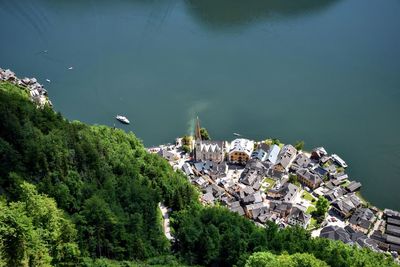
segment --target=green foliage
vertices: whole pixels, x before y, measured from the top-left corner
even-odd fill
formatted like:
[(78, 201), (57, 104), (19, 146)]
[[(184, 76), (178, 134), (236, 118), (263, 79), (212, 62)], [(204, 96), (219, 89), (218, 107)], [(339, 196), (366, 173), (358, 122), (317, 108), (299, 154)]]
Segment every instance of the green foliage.
[[(366, 249), (360, 249), (324, 239), (313, 238), (302, 228), (289, 228), (281, 230), (274, 223), (268, 223), (265, 228), (258, 227), (252, 222), (222, 207), (206, 208), (200, 206), (197, 200), (198, 196), (194, 188), (181, 173), (174, 172), (168, 162), (153, 154), (148, 154), (134, 134), (102, 126), (90, 126), (77, 122), (69, 122), (49, 108), (37, 109), (23, 94), (12, 92), (21, 88), (8, 85), (0, 89), (0, 189), (6, 197), (0, 203), (0, 266), (47, 266), (51, 265), (118, 266), (177, 265), (175, 258), (162, 257), (170, 252), (170, 246), (163, 234), (158, 211), (158, 203), (162, 202), (173, 210), (171, 221), (175, 235), (174, 250), (178, 256), (190, 264), (230, 266), (243, 266), (250, 255), (258, 251), (269, 251), (275, 254), (289, 253), (282, 256), (286, 261), (308, 262), (310, 255), (288, 256), (297, 253), (308, 253), (332, 266), (395, 266), (391, 259)], [(34, 186), (41, 192), (49, 195), (53, 200), (37, 192)], [(58, 209), (54, 200), (67, 214)], [(140, 258), (141, 262), (127, 261)], [(325, 204), (319, 203), (322, 211)]]
[(202, 140), (209, 140), (211, 139), (207, 130), (205, 129), (207, 128), (201, 128), (200, 131), (200, 133)]
[(1, 90), (9, 94), (12, 94), (21, 97), (25, 99), (29, 99), (29, 95), (28, 90), (21, 87), (15, 85), (9, 82), (1, 82), (0, 80), (0, 90)]
[(271, 141), (271, 144), (274, 144), (279, 146), (281, 143), (279, 139), (275, 138), (274, 137)]
[(296, 253), (292, 255), (284, 254), (279, 255), (275, 255), (269, 252), (257, 252), (250, 256), (246, 263), (245, 267), (329, 267), (326, 263), (316, 258), (312, 255), (307, 253)]
[(325, 215), (329, 208), (329, 202), (325, 197), (321, 196), (318, 199), (317, 203), (316, 201), (316, 209), (313, 213), (314, 216), (312, 217), (318, 218), (322, 217), (322, 220), (325, 216)]
[(190, 153), (191, 151), (191, 150), (190, 146), (186, 145), (184, 145), (183, 144), (182, 149), (185, 153)]
[(191, 146), (192, 140), (192, 136), (188, 136), (186, 135), (182, 137), (182, 144), (184, 145)]
[(118, 261), (112, 260), (105, 258), (99, 258), (95, 259), (89, 258), (84, 258), (81, 264), (82, 267), (137, 267), (158, 266), (162, 266), (181, 267), (185, 266), (178, 262), (174, 256), (170, 255), (161, 256), (154, 258), (149, 259), (145, 261)]
[[(261, 251), (267, 251), (277, 254), (287, 253), (290, 255), (298, 253), (307, 253), (311, 255), (282, 256), (280, 259), (298, 264), (288, 266), (331, 266), (336, 267), (387, 266), (396, 266), (390, 257), (364, 249), (346, 245), (340, 242), (334, 242), (327, 239), (311, 238), (310, 233), (301, 228), (294, 227), (279, 229), (275, 223), (268, 223), (265, 228), (259, 228), (253, 223), (235, 213), (231, 213), (227, 209), (219, 207), (212, 208), (195, 208), (183, 210), (174, 214), (173, 219), (176, 241), (174, 245), (175, 250), (187, 263), (192, 264), (223, 266), (244, 266), (247, 258), (254, 252)], [(315, 265), (307, 265), (310, 261)]]
[(52, 264), (75, 265), (79, 260), (80, 252), (78, 246), (75, 242), (76, 236), (76, 231), (73, 224), (67, 218), (62, 211), (58, 209), (54, 200), (38, 193), (33, 185), (23, 182), (20, 189), (20, 201), (8, 203), (4, 201), (0, 201), (0, 258), (4, 259), (8, 266), (51, 266)]
[(288, 180), (289, 182), (298, 186), (300, 185), (300, 182), (298, 180), (298, 176), (295, 174), (290, 173), (289, 176), (289, 180)]
[(297, 141), (295, 145), (295, 147), (299, 152), (299, 150), (303, 150), (305, 144), (304, 141)]
[[(77, 122), (69, 122), (49, 108), (38, 109), (26, 98), (12, 91), (22, 90), (12, 86), (0, 91), (0, 178), (0, 187), (11, 201), (17, 201), (20, 196), (19, 186), (24, 180), (35, 184), (40, 192), (44, 192), (55, 199), (60, 208), (68, 212), (77, 228), (79, 248), (84, 256), (101, 257), (116, 259), (142, 259), (163, 254), (169, 251), (169, 243), (163, 233), (157, 215), (158, 203), (162, 201), (173, 210), (180, 210), (197, 201), (197, 193), (182, 174), (174, 172), (168, 163), (156, 155), (147, 153), (141, 143), (133, 134), (103, 126), (90, 126)], [(54, 256), (50, 250), (49, 255)]]

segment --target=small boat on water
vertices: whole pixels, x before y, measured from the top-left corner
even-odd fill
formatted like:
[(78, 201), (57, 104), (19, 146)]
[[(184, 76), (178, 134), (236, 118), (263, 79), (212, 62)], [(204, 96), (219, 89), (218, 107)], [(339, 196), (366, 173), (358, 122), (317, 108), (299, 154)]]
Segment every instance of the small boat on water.
[(125, 124), (130, 124), (130, 122), (125, 116), (117, 115), (116, 118), (117, 120)]
[(46, 82), (50, 83), (52, 81), (50, 79), (46, 79)]
[(73, 70), (73, 67), (72, 66), (67, 69), (69, 70)]
[(242, 136), (241, 135), (237, 133), (234, 133), (232, 134), (238, 137)]

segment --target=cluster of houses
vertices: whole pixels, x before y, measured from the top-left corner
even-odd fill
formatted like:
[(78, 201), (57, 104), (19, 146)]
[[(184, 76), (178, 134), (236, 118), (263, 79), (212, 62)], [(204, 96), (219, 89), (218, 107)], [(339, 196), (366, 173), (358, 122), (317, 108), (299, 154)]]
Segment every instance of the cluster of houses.
[(47, 104), (51, 106), (52, 106), (52, 104), (50, 100), (49, 100), (47, 96), (47, 92), (44, 88), (43, 85), (39, 84), (36, 78), (27, 78), (19, 79), (15, 74), (15, 73), (8, 69), (5, 70), (0, 68), (0, 81), (6, 81), (19, 86), (25, 89), (27, 89), (30, 95), (30, 99), (39, 107), (43, 107)]
[(398, 257), (398, 253), (400, 252), (400, 213), (386, 208), (383, 213), (375, 209), (363, 208), (358, 208), (353, 214), (348, 221), (348, 224), (343, 227), (340, 227), (336, 225), (323, 227), (319, 236), (335, 240), (339, 240), (345, 243), (359, 246), (360, 247), (367, 247), (375, 251), (382, 252), (391, 252), (394, 257)]
[[(382, 212), (375, 207), (371, 207), (358, 196), (358, 192), (361, 188), (361, 182), (351, 181), (345, 171), (348, 166), (345, 161), (335, 154), (329, 155), (323, 147), (318, 147), (309, 152), (298, 151), (294, 146), (289, 144), (285, 145), (269, 140), (262, 142), (257, 142), (239, 137), (231, 142), (221, 141), (202, 140), (199, 123), (197, 122), (194, 139), (192, 143), (192, 153), (190, 158), (180, 160), (179, 147), (182, 143), (179, 138), (175, 146), (157, 149), (157, 153), (169, 160), (176, 169), (180, 169), (187, 175), (188, 179), (202, 191), (201, 201), (207, 205), (221, 204), (233, 211), (252, 220), (259, 225), (263, 225), (268, 221), (272, 221), (283, 227), (296, 225), (311, 230), (320, 236), (364, 247), (368, 247), (377, 251), (390, 251), (399, 252), (400, 228), (399, 213), (382, 216)], [(330, 204), (328, 215), (321, 225), (317, 225), (311, 214), (320, 195), (325, 197)], [(382, 217), (387, 219), (386, 228), (378, 235), (376, 228), (384, 221)], [(373, 237), (379, 235), (380, 240)]]

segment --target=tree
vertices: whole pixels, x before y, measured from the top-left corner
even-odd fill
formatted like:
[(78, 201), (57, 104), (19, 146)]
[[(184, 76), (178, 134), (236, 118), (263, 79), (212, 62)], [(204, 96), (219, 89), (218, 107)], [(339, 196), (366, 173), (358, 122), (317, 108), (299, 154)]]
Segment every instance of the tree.
[(211, 139), (207, 130), (205, 129), (207, 128), (201, 128), (200, 131), (200, 133), (202, 140), (209, 140)]
[(293, 184), (298, 185), (299, 185), (299, 183), (297, 175), (295, 174), (290, 173), (289, 175), (289, 179), (288, 181)]
[(77, 265), (80, 254), (78, 246), (75, 242), (76, 235), (76, 231), (73, 224), (67, 219), (62, 211), (58, 209), (54, 200), (38, 193), (34, 185), (23, 182), (20, 187), (20, 201), (6, 204), (4, 200), (0, 202), (0, 238), (1, 242), (0, 247), (0, 258), (4, 259), (8, 266), (19, 266), (23, 265), (36, 266), (48, 266), (60, 264), (60, 263), (73, 265)]
[(318, 223), (321, 223), (325, 217), (325, 215), (329, 208), (329, 203), (327, 199), (325, 197), (321, 196), (320, 196), (316, 204), (316, 210), (312, 212), (314, 213), (311, 215), (316, 218)]
[(312, 255), (307, 253), (296, 253), (292, 255), (287, 254), (275, 255), (269, 252), (258, 252), (251, 255), (247, 261), (245, 266), (248, 267), (328, 267), (328, 264), (316, 258)]
[(299, 150), (303, 150), (305, 142), (304, 144), (304, 141), (297, 141), (295, 145), (295, 147), (299, 152)]
[(189, 136), (186, 135), (182, 137), (182, 143), (183, 145), (187, 145), (190, 146), (192, 142), (192, 138), (193, 137)]
[(182, 150), (186, 153), (190, 153), (191, 151), (191, 147), (188, 145), (182, 145)]
[(273, 138), (272, 140), (272, 144), (279, 145), (281, 144), (280, 140), (276, 138)]

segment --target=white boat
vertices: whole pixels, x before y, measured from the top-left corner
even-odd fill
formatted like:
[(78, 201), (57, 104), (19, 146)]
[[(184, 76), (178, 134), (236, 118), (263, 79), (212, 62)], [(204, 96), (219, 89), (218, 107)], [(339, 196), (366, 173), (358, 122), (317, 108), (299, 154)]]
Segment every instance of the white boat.
[(52, 81), (50, 79), (46, 79), (46, 82), (50, 83)]
[(73, 67), (72, 66), (67, 69), (69, 70), (73, 70)]
[(238, 137), (242, 136), (241, 135), (237, 133), (234, 133), (232, 134)]
[(130, 122), (125, 116), (117, 115), (116, 118), (117, 120), (125, 124), (130, 124)]

